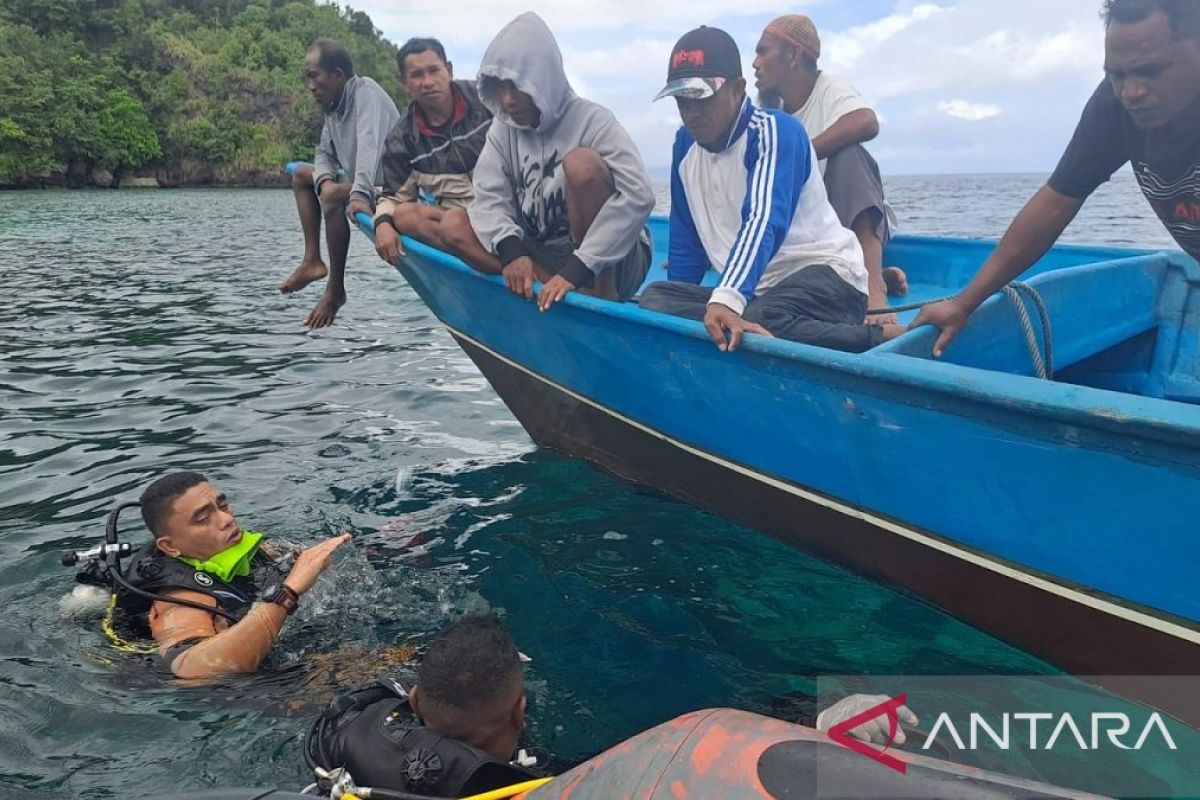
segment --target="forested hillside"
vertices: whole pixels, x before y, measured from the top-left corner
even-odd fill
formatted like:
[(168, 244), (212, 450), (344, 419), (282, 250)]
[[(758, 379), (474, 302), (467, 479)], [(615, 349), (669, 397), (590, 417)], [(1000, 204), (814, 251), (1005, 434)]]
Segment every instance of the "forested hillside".
[(279, 181), (280, 165), (292, 158), (310, 158), (319, 127), (319, 113), (301, 78), (306, 47), (318, 36), (336, 38), (348, 47), (358, 73), (375, 77), (399, 102), (404, 100), (394, 63), (395, 45), (384, 39), (365, 13), (309, 0), (0, 0), (0, 186), (156, 184), (162, 185), (259, 184)]

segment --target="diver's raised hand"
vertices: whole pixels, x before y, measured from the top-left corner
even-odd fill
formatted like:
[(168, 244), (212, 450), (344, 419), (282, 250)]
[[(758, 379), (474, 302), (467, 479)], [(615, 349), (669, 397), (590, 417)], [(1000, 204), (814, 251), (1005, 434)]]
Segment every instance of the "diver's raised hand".
[(304, 594), (314, 585), (317, 579), (331, 564), (331, 556), (335, 550), (351, 538), (350, 534), (342, 534), (310, 547), (300, 553), (284, 583), (299, 595)]

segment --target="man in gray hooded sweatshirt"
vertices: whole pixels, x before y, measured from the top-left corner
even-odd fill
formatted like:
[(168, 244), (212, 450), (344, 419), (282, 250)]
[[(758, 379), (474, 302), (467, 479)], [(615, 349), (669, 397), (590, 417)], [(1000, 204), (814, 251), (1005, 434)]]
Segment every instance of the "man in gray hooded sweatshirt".
[(503, 275), (508, 289), (532, 301), (534, 280), (544, 283), (537, 300), (543, 312), (572, 290), (584, 290), (607, 299), (628, 300), (639, 288), (648, 270), (652, 247), (645, 223), (655, 203), (651, 182), (635, 144), (610, 111), (576, 95), (567, 81), (559, 48), (550, 30), (540, 17), (529, 11), (506, 25), (487, 48), (479, 73), (479, 97), (495, 116), (473, 174), (475, 197), (466, 211), (454, 210), (443, 216), (443, 239), (454, 253), (479, 271)]

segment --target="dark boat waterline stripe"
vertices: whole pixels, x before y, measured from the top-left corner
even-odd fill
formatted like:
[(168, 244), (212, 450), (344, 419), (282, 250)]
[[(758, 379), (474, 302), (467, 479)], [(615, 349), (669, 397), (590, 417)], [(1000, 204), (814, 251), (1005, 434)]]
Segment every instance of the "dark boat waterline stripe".
[(507, 365), (576, 400), (673, 447), (808, 502), (816, 504), (978, 567), (1101, 612), (1200, 646), (1200, 631), (1145, 612), (1139, 611), (1023, 570), (848, 504), (757, 471), (681, 441), (628, 417), (546, 377), (507, 357), (462, 331), (447, 325), (450, 332)]

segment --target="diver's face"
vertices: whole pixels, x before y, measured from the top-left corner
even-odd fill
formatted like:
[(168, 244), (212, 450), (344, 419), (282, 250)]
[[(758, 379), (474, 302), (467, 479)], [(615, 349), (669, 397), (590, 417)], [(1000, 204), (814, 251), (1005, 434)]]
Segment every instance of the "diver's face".
[(165, 531), (157, 537), (158, 548), (168, 555), (206, 560), (236, 544), (241, 539), (242, 534), (225, 494), (211, 483), (205, 482), (193, 487), (177, 497), (173, 503), (165, 525)]
[(504, 114), (510, 118), (515, 125), (530, 128), (536, 128), (540, 122), (540, 112), (530, 95), (519, 90), (512, 80), (503, 80), (496, 83), (496, 93), (497, 101)]
[(1170, 21), (1165, 12), (1156, 11), (1137, 23), (1111, 23), (1107, 29), (1105, 69), (1115, 94), (1139, 128), (1150, 130), (1162, 127), (1180, 116), (1196, 99), (1200, 91), (1200, 42), (1194, 34), (1172, 32)]

